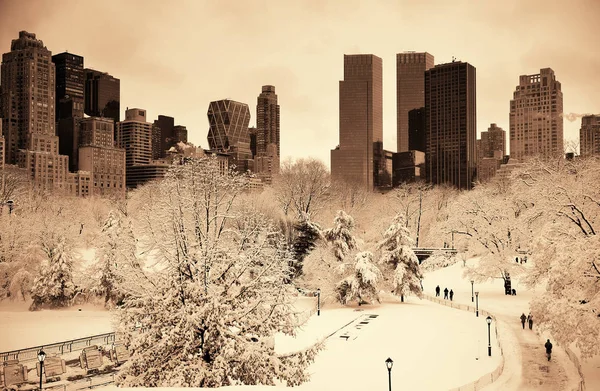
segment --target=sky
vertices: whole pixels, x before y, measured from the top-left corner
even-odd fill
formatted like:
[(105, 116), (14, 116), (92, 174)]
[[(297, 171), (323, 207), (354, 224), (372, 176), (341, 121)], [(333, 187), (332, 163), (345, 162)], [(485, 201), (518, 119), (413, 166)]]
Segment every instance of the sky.
[[(228, 98), (250, 105), (251, 126), (256, 123), (256, 100), (263, 84), (275, 85), (281, 108), (281, 158), (319, 158), (329, 166), (330, 151), (339, 144), (339, 81), (343, 79), (343, 54), (375, 54), (383, 59), (384, 121), (384, 149), (396, 151), (396, 54), (405, 51), (429, 52), (434, 55), (436, 64), (451, 62), (453, 57), (477, 67), (477, 116), (478, 134), (494, 123), (508, 131), (510, 99), (521, 75), (538, 73), (541, 68), (551, 67), (562, 84), (565, 113), (600, 113), (600, 22), (600, 1), (596, 0), (421, 0), (174, 0), (166, 1), (144, 0), (0, 0), (0, 53), (9, 52), (11, 42), (22, 29), (34, 33), (55, 54), (66, 50), (84, 57), (85, 66), (107, 72), (121, 80), (121, 99), (122, 119), (126, 107), (146, 109), (150, 123), (160, 114), (174, 117), (176, 124), (187, 126), (189, 141), (208, 149), (208, 102)], [(580, 120), (565, 120), (565, 139), (578, 140)]]

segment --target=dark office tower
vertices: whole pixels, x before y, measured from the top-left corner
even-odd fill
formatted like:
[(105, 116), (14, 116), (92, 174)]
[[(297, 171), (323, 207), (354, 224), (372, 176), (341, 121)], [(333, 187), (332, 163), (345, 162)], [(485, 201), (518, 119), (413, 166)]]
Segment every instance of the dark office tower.
[(210, 102), (207, 114), (210, 127), (207, 137), (210, 149), (215, 152), (224, 152), (231, 155), (230, 165), (235, 165), (239, 171), (245, 171), (248, 167), (248, 161), (252, 159), (250, 147), (250, 138), (248, 132), (248, 126), (250, 119), (250, 112), (247, 104), (225, 99), (227, 100), (223, 100)]
[(425, 116), (425, 107), (411, 110), (408, 113), (408, 150), (411, 151), (417, 150), (418, 151), (425, 152), (426, 148)]
[(450, 184), (460, 189), (471, 189), (476, 171), (476, 154), (475, 150), (476, 136), (476, 69), (468, 63), (458, 61), (446, 64), (438, 65), (425, 72), (426, 146), (426, 168), (428, 181), (436, 185), (443, 184)]
[(584, 157), (595, 156), (600, 156), (600, 114), (598, 115), (589, 115), (582, 117), (582, 120), (580, 132), (580, 155)]
[(179, 143), (187, 143), (188, 137), (188, 132), (186, 126), (179, 125), (175, 125), (173, 129), (173, 135), (172, 146), (174, 146)]
[(481, 139), (482, 157), (493, 158), (495, 157), (501, 159), (506, 155), (506, 131), (499, 127), (493, 122), (488, 129), (488, 131), (481, 132)]
[(397, 152), (403, 152), (415, 149), (409, 146), (410, 142), (409, 131), (409, 111), (423, 107), (425, 98), (424, 87), (424, 72), (434, 66), (434, 56), (428, 53), (405, 52), (396, 54), (397, 76)]
[(100, 72), (89, 68), (84, 70), (85, 76), (84, 98), (85, 102), (84, 108), (85, 114), (90, 116), (110, 118), (114, 120), (115, 124), (120, 121), (120, 80), (106, 73)]
[(1, 77), (0, 90), (0, 116), (3, 122), (3, 130), (6, 146), (6, 164), (16, 164), (18, 150), (28, 148), (31, 135), (36, 134), (47, 136), (55, 136), (55, 67), (51, 57), (51, 52), (46, 48), (41, 40), (36, 39), (36, 35), (25, 31), (20, 31), (18, 39), (12, 40), (10, 52), (3, 54), (0, 72)]
[(344, 55), (344, 80), (339, 82), (339, 92), (340, 96), (339, 113), (340, 142), (338, 147), (331, 151), (331, 176), (334, 181), (358, 183), (371, 190), (379, 185), (379, 175), (383, 173), (385, 166), (382, 141), (383, 127), (382, 59), (374, 55)]
[(546, 157), (563, 155), (563, 95), (561, 89), (561, 83), (557, 81), (553, 70), (549, 68), (540, 69), (540, 74), (520, 76), (519, 83), (513, 95), (513, 99), (510, 103), (510, 157), (519, 160), (531, 156), (542, 156)]
[(268, 145), (271, 144), (276, 144), (277, 148), (277, 155), (280, 156), (280, 107), (277, 103), (278, 99), (275, 93), (275, 87), (270, 85), (266, 85), (262, 87), (262, 92), (257, 99), (257, 118), (256, 149), (257, 154), (266, 154)]
[(66, 112), (60, 108), (65, 107), (57, 103), (56, 108), (56, 120), (73, 117), (79, 118), (83, 118), (84, 108), (84, 57), (65, 52), (52, 56), (52, 61), (55, 65), (56, 71), (56, 102), (60, 102), (64, 100), (72, 100), (71, 108), (67, 107)]
[(250, 147), (253, 158), (257, 153), (257, 130), (255, 127), (251, 127), (248, 129), (250, 140)]
[(174, 133), (173, 134), (175, 123), (174, 118), (169, 116), (159, 115), (157, 120), (154, 121), (154, 125), (160, 129), (160, 143), (159, 147), (160, 153), (159, 157), (161, 158), (166, 156), (166, 150), (169, 149), (172, 144)]

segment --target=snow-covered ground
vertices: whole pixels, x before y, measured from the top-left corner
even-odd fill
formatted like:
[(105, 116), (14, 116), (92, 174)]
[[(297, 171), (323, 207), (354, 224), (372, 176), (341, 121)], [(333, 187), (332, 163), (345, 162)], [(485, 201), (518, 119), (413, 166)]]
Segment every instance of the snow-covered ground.
[[(315, 313), (300, 330), (295, 338), (278, 335), (275, 340), (278, 353), (299, 350), (333, 333), (311, 367), (311, 381), (300, 386), (301, 390), (345, 389), (349, 390), (386, 389), (388, 380), (384, 359), (391, 357), (394, 361), (392, 383), (401, 389), (422, 390), (437, 390), (458, 387), (494, 370), (500, 363), (499, 354), (487, 357), (487, 327), (483, 318), (475, 318), (472, 314), (448, 308), (414, 298), (409, 298), (406, 303), (388, 303), (378, 306), (363, 306), (359, 308), (323, 308), (318, 318)], [(17, 348), (22, 348), (109, 331), (111, 323), (110, 312), (84, 309), (80, 311), (2, 312), (0, 327), (7, 332), (2, 335), (2, 351)], [(273, 390), (273, 387), (236, 386), (223, 389)], [(312, 307), (310, 299), (305, 299), (298, 305), (307, 309)], [(371, 314), (378, 315), (366, 324), (358, 324)], [(497, 352), (496, 342), (492, 334), (493, 350)], [(340, 335), (348, 335), (347, 340)]]

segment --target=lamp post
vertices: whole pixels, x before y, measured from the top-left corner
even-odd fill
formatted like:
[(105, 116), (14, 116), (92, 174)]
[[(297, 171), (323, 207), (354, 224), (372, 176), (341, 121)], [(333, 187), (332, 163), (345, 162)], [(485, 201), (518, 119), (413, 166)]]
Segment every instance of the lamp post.
[(453, 229), (452, 234), (452, 247), (453, 251), (455, 249), (454, 244), (454, 235), (455, 231)]
[(491, 356), (491, 334), (490, 329), (492, 320), (491, 316), (487, 316), (486, 320), (488, 327), (488, 356)]
[(471, 282), (472, 286), (472, 302), (474, 302), (474, 280), (469, 281)]
[(393, 364), (393, 360), (390, 358), (389, 358), (385, 361), (388, 372), (389, 387), (389, 391), (391, 391), (392, 390), (391, 385), (391, 371)]
[(317, 311), (317, 315), (320, 316), (320, 288), (318, 288), (317, 291), (318, 304)]
[(40, 385), (39, 387), (40, 391), (42, 390), (42, 384), (43, 370), (43, 366), (46, 355), (42, 348), (38, 353), (38, 359), (40, 363)]
[(478, 298), (479, 292), (477, 292), (479, 291), (475, 292), (476, 302), (476, 317), (480, 316), (479, 315), (478, 304)]

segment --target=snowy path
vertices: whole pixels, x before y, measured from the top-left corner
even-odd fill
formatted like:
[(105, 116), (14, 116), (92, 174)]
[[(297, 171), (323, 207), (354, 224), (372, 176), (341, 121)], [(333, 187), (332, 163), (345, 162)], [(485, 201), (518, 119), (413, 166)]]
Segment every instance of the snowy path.
[[(490, 282), (481, 284), (475, 284), (474, 290), (479, 292), (479, 308), (487, 310), (496, 315), (500, 323), (499, 333), (507, 342), (508, 350), (505, 354), (505, 367), (504, 372), (497, 382), (486, 388), (487, 391), (502, 390), (551, 390), (562, 390), (569, 391), (578, 389), (579, 377), (577, 370), (567, 356), (563, 349), (554, 342), (552, 361), (548, 362), (545, 356), (544, 342), (545, 338), (534, 331), (523, 330), (518, 318), (522, 312), (528, 315), (530, 302), (533, 293), (518, 285), (518, 281), (513, 281), (513, 287), (517, 288), (518, 296), (507, 296), (503, 294), (503, 280), (495, 280)], [(462, 277), (464, 269), (460, 263), (428, 274), (422, 283), (426, 292), (432, 293), (439, 284), (442, 291), (446, 287), (455, 291), (454, 301), (463, 304), (473, 305), (471, 298), (471, 283)]]

